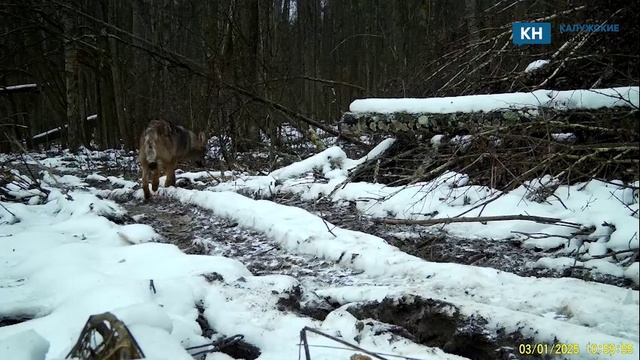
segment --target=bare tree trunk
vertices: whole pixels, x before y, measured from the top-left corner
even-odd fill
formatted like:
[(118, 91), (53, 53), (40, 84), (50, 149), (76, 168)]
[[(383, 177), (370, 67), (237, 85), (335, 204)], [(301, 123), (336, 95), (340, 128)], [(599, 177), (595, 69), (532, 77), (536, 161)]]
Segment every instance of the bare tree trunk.
[(79, 82), (79, 70), (78, 47), (75, 41), (76, 31), (75, 21), (71, 14), (65, 14), (64, 21), (64, 30), (66, 37), (64, 41), (64, 61), (66, 94), (66, 110), (68, 130), (67, 133), (69, 149), (75, 150), (82, 144), (81, 134), (81, 130)]
[[(141, 131), (140, 128), (146, 124), (141, 123), (149, 120), (149, 108), (151, 83), (148, 76), (137, 76), (135, 79), (135, 91), (132, 111), (135, 116), (135, 125), (133, 128), (134, 133), (132, 134), (135, 139)], [(145, 3), (141, 0), (132, 0), (132, 33), (142, 38), (145, 38), (143, 19), (144, 17), (144, 10)], [(134, 70), (138, 73), (143, 72), (148, 60), (141, 56), (137, 56), (136, 51), (132, 49)], [(136, 39), (132, 39), (134, 44), (141, 47), (142, 43)]]
[[(121, 79), (121, 74), (118, 54), (117, 43), (114, 38), (109, 38), (108, 42), (111, 57), (110, 62), (111, 75), (115, 113), (118, 125), (120, 137), (125, 148), (131, 149), (134, 147), (132, 143), (123, 102), (123, 89)], [(116, 24), (117, 13), (116, 8), (116, 0), (114, 0), (109, 2), (108, 16), (111, 24)]]
[(477, 44), (479, 41), (479, 30), (477, 22), (477, 0), (465, 0), (465, 16), (467, 20), (467, 27), (470, 38), (470, 44)]

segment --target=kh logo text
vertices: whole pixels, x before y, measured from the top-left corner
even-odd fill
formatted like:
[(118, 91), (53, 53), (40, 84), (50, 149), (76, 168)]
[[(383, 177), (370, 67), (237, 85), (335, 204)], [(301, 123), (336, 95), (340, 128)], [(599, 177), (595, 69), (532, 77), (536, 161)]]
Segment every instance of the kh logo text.
[(513, 43), (517, 45), (542, 44), (551, 44), (551, 23), (537, 22), (517, 22), (512, 24), (512, 31)]

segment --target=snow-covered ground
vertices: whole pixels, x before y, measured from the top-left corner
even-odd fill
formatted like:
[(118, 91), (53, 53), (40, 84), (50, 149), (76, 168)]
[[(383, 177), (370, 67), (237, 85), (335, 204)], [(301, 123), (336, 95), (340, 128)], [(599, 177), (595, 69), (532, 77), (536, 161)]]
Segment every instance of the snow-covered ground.
[[(583, 266), (638, 281), (638, 263), (622, 265), (604, 254), (638, 248), (638, 194), (621, 182), (596, 182), (558, 187), (546, 201), (536, 202), (527, 197), (530, 192), (553, 181), (547, 177), (505, 194), (490, 188), (469, 185), (466, 175), (448, 172), (430, 182), (404, 187), (387, 187), (380, 184), (347, 182), (349, 171), (383, 153), (394, 141), (386, 139), (366, 156), (352, 160), (337, 146), (264, 176), (253, 176), (207, 172), (180, 174), (183, 179), (199, 189), (162, 188), (155, 196), (207, 210), (212, 218), (224, 218), (261, 234), (284, 253), (324, 261), (328, 267), (342, 268), (352, 274), (348, 283), (313, 282), (313, 273), (302, 279), (278, 273), (254, 275), (236, 258), (208, 255), (186, 255), (150, 226), (131, 222), (123, 205), (106, 199), (115, 194), (137, 204), (142, 194), (135, 180), (107, 172), (99, 164), (132, 164), (129, 154), (109, 153), (78, 156), (72, 154), (29, 160), (32, 165), (54, 166), (56, 170), (36, 172), (41, 188), (27, 175), (13, 169), (13, 181), (5, 186), (5, 192), (23, 202), (2, 201), (0, 209), (0, 319), (26, 319), (0, 328), (0, 358), (19, 358), (16, 354), (30, 354), (27, 359), (64, 359), (89, 315), (110, 311), (126, 323), (149, 359), (191, 359), (185, 347), (207, 343), (198, 324), (198, 305), (212, 329), (223, 335), (243, 334), (248, 342), (260, 348), (260, 359), (291, 359), (299, 356), (299, 331), (304, 326), (314, 327), (372, 351), (421, 359), (453, 359), (458, 357), (383, 331), (357, 319), (346, 308), (353, 303), (414, 296), (446, 302), (467, 318), (485, 318), (488, 336), (514, 332), (534, 342), (579, 344), (581, 358), (600, 358), (586, 350), (589, 344), (624, 345), (632, 354), (617, 353), (608, 357), (625, 359), (638, 357), (638, 291), (579, 279), (525, 277), (494, 269), (450, 263), (433, 263), (404, 252), (377, 236), (337, 226), (302, 208), (256, 199), (238, 193), (258, 195), (291, 194), (310, 200), (326, 197), (338, 207), (353, 201), (362, 214), (376, 218), (421, 219), (479, 215), (474, 206), (494, 197), (498, 198), (483, 209), (482, 215), (523, 214), (552, 217), (593, 227), (593, 231), (566, 241), (573, 228), (523, 221), (448, 224), (442, 229), (456, 235), (501, 239), (515, 236), (513, 231), (551, 234), (555, 236), (526, 240), (524, 245), (544, 249), (560, 247), (567, 257), (544, 259), (531, 266), (574, 266), (572, 251), (582, 251)], [(322, 320), (314, 319), (278, 305), (298, 288), (339, 305)], [(353, 351), (323, 347), (337, 344), (311, 334), (312, 359), (346, 359)], [(218, 353), (207, 359), (229, 359)]]
[[(0, 327), (0, 358), (9, 358), (8, 351), (33, 354), (30, 358), (63, 358), (69, 351), (89, 315), (110, 311), (126, 323), (149, 359), (190, 359), (184, 347), (206, 343), (196, 322), (197, 315), (196, 304), (203, 303), (205, 317), (218, 332), (229, 335), (240, 333), (262, 351), (261, 359), (292, 359), (298, 351), (298, 333), (303, 326), (310, 326), (334, 333), (357, 334), (355, 318), (347, 316), (343, 310), (337, 310), (323, 322), (278, 310), (276, 305), (282, 294), (298, 285), (297, 279), (282, 275), (253, 276), (239, 261), (219, 256), (186, 255), (173, 245), (152, 242), (158, 236), (150, 226), (138, 224), (117, 225), (104, 216), (116, 218), (124, 214), (123, 209), (113, 201), (100, 199), (85, 191), (74, 190), (64, 193), (51, 188), (51, 193), (38, 205), (4, 202), (0, 222), (0, 264), (2, 271), (0, 282), (0, 318), (33, 318), (14, 325)], [(450, 359), (457, 358), (407, 341), (387, 341), (388, 335), (377, 335), (362, 329), (361, 345), (383, 352), (392, 352), (409, 356), (432, 355), (424, 358)], [(343, 350), (314, 349), (314, 358), (332, 359)], [(218, 273), (223, 280), (208, 282), (202, 275)], [(311, 336), (316, 345), (332, 345), (327, 341)], [(18, 345), (14, 343), (31, 337), (38, 339)]]

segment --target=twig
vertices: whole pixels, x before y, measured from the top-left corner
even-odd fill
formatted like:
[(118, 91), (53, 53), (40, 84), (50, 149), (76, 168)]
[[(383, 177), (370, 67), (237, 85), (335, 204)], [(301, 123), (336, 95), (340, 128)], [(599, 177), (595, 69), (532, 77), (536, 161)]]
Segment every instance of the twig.
[(613, 197), (630, 211), (632, 216), (636, 214), (635, 213), (639, 210), (635, 210), (633, 209), (623, 201), (615, 195), (613, 191), (609, 191), (609, 192)]
[[(329, 233), (335, 237), (337, 237), (338, 236), (334, 233), (333, 232), (331, 228), (330, 229), (328, 223), (321, 215), (320, 217), (323, 222)], [(335, 229), (335, 226), (334, 227)]]
[(536, 239), (550, 238), (554, 237), (563, 238), (568, 240), (572, 240), (573, 236), (562, 235), (556, 234), (550, 234), (541, 232), (537, 232), (531, 233), (519, 231), (511, 231), (511, 233), (516, 234), (527, 236), (527, 238)]
[[(33, 181), (38, 187), (41, 192), (48, 195), (51, 192), (48, 190), (43, 188), (41, 183), (38, 178), (34, 175), (25, 159), (24, 160), (24, 155), (28, 152), (16, 138), (10, 137), (5, 133), (5, 135), (10, 142), (12, 142), (19, 147), (21, 151), (20, 156), (22, 161), (30, 176)], [(58, 187), (61, 187), (61, 185), (56, 178), (56, 176), (49, 171), (49, 168), (41, 164), (37, 159), (33, 158), (33, 160), (47, 171)]]
[(381, 360), (387, 360), (387, 359), (375, 353), (360, 347), (338, 338), (327, 334), (316, 329), (305, 326), (300, 332), (300, 337), (305, 350), (305, 356), (307, 360), (311, 360), (309, 349), (309, 345), (307, 339), (306, 332), (312, 332), (330, 339), (339, 343), (345, 345), (362, 352), (374, 358)]
[(584, 259), (586, 260), (597, 259), (606, 258), (608, 257), (626, 253), (638, 251), (637, 247), (632, 249), (629, 249), (621, 250), (605, 254), (601, 255), (596, 255), (592, 256), (588, 259)]
[(0, 206), (11, 215), (12, 215), (14, 219), (17, 219), (17, 216), (6, 207), (0, 202)]

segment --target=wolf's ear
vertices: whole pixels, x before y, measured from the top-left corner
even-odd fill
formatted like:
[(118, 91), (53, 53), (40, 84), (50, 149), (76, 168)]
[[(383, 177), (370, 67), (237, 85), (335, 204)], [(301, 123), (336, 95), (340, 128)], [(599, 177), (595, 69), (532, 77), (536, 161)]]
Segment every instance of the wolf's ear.
[(198, 139), (201, 145), (205, 146), (207, 142), (206, 134), (204, 132), (200, 132), (198, 135)]

